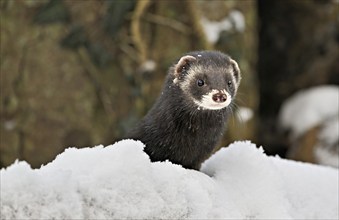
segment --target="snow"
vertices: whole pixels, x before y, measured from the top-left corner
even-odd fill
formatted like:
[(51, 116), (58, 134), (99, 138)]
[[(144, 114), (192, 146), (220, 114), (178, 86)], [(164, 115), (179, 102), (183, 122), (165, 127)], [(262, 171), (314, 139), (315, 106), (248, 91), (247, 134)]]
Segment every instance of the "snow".
[(338, 169), (286, 160), (275, 157), (266, 156), (262, 149), (247, 141), (233, 143), (227, 148), (221, 149), (203, 164), (201, 171), (189, 170), (168, 162), (159, 162), (151, 163), (147, 154), (142, 151), (144, 146), (140, 141), (124, 140), (107, 147), (100, 146), (80, 149), (70, 148), (61, 154), (52, 162), (38, 169), (33, 169), (25, 162), (17, 162), (5, 169), (1, 169), (1, 219), (137, 219), (188, 219), (213, 219), (217, 218), (240, 219), (338, 219)]
[(231, 22), (230, 22), (228, 17), (227, 17), (220, 21), (211, 21), (208, 19), (204, 17), (202, 17), (201, 22), (201, 24), (203, 28), (206, 35), (207, 41), (214, 44), (218, 41), (220, 33), (223, 31), (226, 31), (231, 30), (232, 26)]
[(322, 126), (319, 132), (317, 139), (317, 143), (315, 147), (315, 153), (314, 151), (315, 159), (319, 164), (321, 164), (335, 167), (339, 168), (339, 117), (337, 117), (332, 120), (326, 121)]
[(315, 87), (298, 92), (283, 103), (280, 113), (279, 112), (280, 123), (283, 127), (287, 129), (291, 129), (292, 133), (294, 137), (298, 137), (308, 130), (328, 120), (332, 120), (332, 118), (338, 117), (339, 111), (339, 86), (321, 86)]
[(232, 10), (229, 15), (230, 20), (234, 23), (235, 29), (239, 32), (244, 32), (245, 28), (245, 20), (244, 16), (240, 11), (236, 10)]
[(298, 138), (310, 129), (315, 127), (319, 127), (319, 132), (316, 138), (316, 143), (314, 147), (314, 157), (317, 163), (330, 166), (339, 167), (339, 86), (332, 86), (324, 85), (300, 91), (291, 97), (283, 103), (279, 116), (280, 124), (283, 128), (291, 130), (291, 138), (292, 142), (297, 142)]
[(330, 152), (332, 151), (328, 149), (318, 145), (317, 144), (314, 150), (315, 151), (314, 154), (316, 162), (319, 164), (336, 167), (338, 168), (339, 167), (338, 152)]
[(156, 62), (153, 60), (147, 60), (140, 66), (139, 70), (141, 73), (150, 72), (156, 71), (155, 70), (157, 66)]
[(239, 32), (243, 32), (245, 29), (245, 20), (244, 16), (240, 11), (236, 10), (232, 10), (227, 17), (219, 21), (212, 21), (207, 18), (203, 17), (202, 18), (200, 22), (202, 26), (207, 39), (210, 43), (214, 44), (217, 42), (222, 31), (226, 31), (235, 30)]
[(333, 145), (338, 142), (339, 128), (339, 117), (334, 117), (330, 120), (326, 121), (322, 124), (322, 129), (320, 130), (319, 137), (318, 136), (319, 140), (320, 141), (327, 144), (328, 145)]
[(252, 119), (254, 115), (254, 113), (252, 109), (247, 107), (242, 107), (244, 106), (240, 107), (239, 106), (237, 113), (237, 117), (240, 122), (245, 123)]

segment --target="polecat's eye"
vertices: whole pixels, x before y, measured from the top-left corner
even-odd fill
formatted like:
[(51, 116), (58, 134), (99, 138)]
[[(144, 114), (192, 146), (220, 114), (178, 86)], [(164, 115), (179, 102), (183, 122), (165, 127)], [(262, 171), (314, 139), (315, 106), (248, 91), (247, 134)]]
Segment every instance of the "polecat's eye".
[(232, 81), (228, 81), (227, 84), (229, 87), (232, 87)]
[(205, 83), (203, 80), (199, 79), (197, 81), (197, 85), (200, 87), (204, 85)]

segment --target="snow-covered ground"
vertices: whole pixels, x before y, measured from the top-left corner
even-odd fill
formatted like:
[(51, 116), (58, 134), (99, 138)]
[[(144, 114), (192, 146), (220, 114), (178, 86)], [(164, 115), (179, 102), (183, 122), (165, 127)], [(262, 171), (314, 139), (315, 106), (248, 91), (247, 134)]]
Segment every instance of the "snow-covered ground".
[(31, 169), (26, 162), (18, 162), (5, 169), (1, 169), (1, 219), (123, 219), (127, 218), (138, 219), (183, 219), (187, 218), (196, 219), (213, 219), (217, 218), (230, 219), (339, 219), (338, 188), (338, 169), (286, 160), (275, 157), (269, 157), (264, 154), (262, 149), (249, 142), (237, 142), (219, 151), (203, 164), (201, 172), (185, 169), (180, 166), (165, 162), (151, 163), (148, 156), (143, 151), (143, 145), (140, 141), (124, 140), (111, 146), (106, 147), (100, 146), (92, 148), (78, 149), (72, 148), (59, 155), (54, 161), (38, 169)]

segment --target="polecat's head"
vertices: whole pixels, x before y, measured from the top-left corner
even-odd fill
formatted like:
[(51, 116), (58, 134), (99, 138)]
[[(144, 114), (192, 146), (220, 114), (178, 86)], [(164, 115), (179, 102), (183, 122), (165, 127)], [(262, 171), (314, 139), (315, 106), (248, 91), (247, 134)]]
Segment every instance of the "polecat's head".
[(239, 68), (237, 63), (228, 56), (220, 52), (212, 51), (201, 51), (197, 52), (192, 52), (182, 56), (171, 71), (174, 76), (173, 83), (179, 86), (185, 94), (187, 94), (191, 101), (203, 109), (216, 110), (229, 106), (236, 93), (240, 83), (241, 77)]

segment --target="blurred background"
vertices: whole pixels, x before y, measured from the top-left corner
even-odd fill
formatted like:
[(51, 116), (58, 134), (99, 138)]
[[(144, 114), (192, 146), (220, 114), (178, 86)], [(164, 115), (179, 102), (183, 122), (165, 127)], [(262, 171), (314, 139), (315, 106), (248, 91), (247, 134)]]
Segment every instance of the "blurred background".
[(110, 145), (120, 138), (141, 119), (154, 102), (160, 92), (168, 67), (184, 53), (194, 50), (219, 50), (228, 54), (239, 63), (243, 78), (237, 98), (237, 108), (229, 123), (229, 128), (220, 146), (225, 146), (236, 140), (249, 140), (264, 147), (267, 154), (303, 161), (338, 166), (338, 108), (339, 62), (339, 0), (229, 0), (223, 1), (181, 0), (15, 0), (0, 0), (1, 36), (1, 103), (0, 114), (1, 118), (0, 167), (6, 167), (18, 159), (27, 161), (35, 168), (51, 161), (67, 147), (89, 147), (101, 144)]

